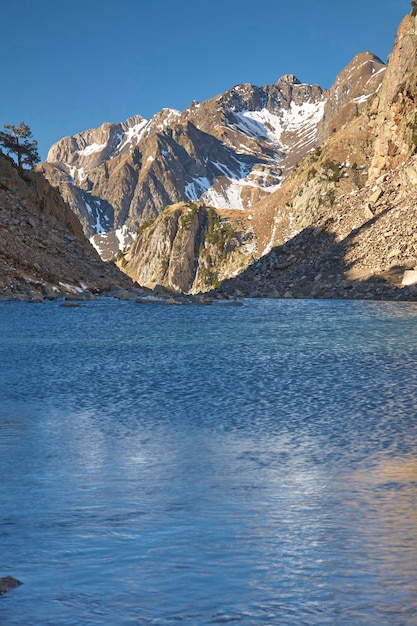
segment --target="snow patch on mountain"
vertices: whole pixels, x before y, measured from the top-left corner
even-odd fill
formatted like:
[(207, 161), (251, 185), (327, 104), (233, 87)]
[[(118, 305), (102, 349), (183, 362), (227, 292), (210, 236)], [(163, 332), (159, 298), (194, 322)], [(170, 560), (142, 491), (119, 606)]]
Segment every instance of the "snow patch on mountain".
[(136, 237), (136, 233), (128, 228), (125, 224), (122, 227), (114, 230), (111, 230), (94, 235), (90, 238), (90, 242), (102, 258), (107, 261), (112, 260), (115, 255), (117, 250), (124, 251), (133, 243)]
[(105, 143), (100, 144), (94, 143), (87, 146), (83, 149), (75, 152), (81, 156), (88, 156), (96, 152), (99, 152), (103, 150), (107, 145), (106, 141)]
[(128, 228), (126, 224), (120, 228), (115, 230), (115, 235), (119, 243), (119, 249), (124, 250), (131, 245), (132, 241), (136, 238), (136, 233)]
[(234, 113), (235, 118), (237, 118), (236, 128), (247, 135), (269, 140), (272, 143), (279, 146), (281, 134), (283, 130), (282, 113), (275, 114), (265, 108), (259, 111), (247, 111)]
[(220, 191), (213, 186), (209, 189), (201, 196), (201, 200), (207, 205), (216, 208), (231, 208), (240, 210), (244, 209), (241, 196), (242, 188), (238, 181), (229, 181), (229, 183), (223, 186)]
[(307, 102), (299, 104), (292, 102), (289, 111), (284, 112), (284, 125), (287, 132), (299, 131), (300, 129), (313, 132), (322, 118), (324, 113), (325, 100), (324, 99), (318, 102)]
[(126, 146), (137, 145), (144, 134), (149, 123), (150, 123), (147, 119), (143, 118), (140, 122), (129, 128), (123, 135), (121, 140), (116, 149), (116, 153), (120, 153)]
[(305, 102), (301, 104), (291, 103), (289, 110), (280, 110), (279, 113), (273, 113), (269, 109), (265, 108), (258, 111), (252, 111), (234, 112), (234, 119), (236, 120), (234, 124), (235, 129), (250, 137), (252, 136), (266, 140), (272, 145), (280, 149), (289, 148), (282, 139), (283, 132), (301, 134), (302, 138), (300, 144), (304, 141), (308, 143), (314, 140), (316, 136), (318, 123), (322, 118), (324, 113), (325, 99), (317, 102)]
[(91, 226), (95, 233), (95, 234), (99, 234), (106, 233), (109, 229), (110, 226), (109, 221), (109, 216), (103, 210), (101, 204), (103, 203), (100, 199), (91, 197), (88, 191), (83, 194), (83, 199), (86, 210), (90, 216), (91, 222)]
[(67, 165), (71, 182), (77, 185), (81, 184), (86, 180), (88, 176), (89, 175), (85, 173), (85, 171), (83, 167), (78, 168), (74, 166), (70, 166), (64, 163), (64, 165)]
[[(226, 208), (242, 210), (246, 209), (242, 193), (246, 187), (258, 188), (257, 180), (246, 177), (240, 179), (229, 177), (224, 177), (224, 179), (218, 178), (215, 185), (210, 186), (200, 197), (195, 196), (195, 200), (200, 198), (206, 204), (215, 208)], [(263, 189), (269, 193), (271, 193), (280, 187), (281, 181), (279, 180), (278, 184), (274, 185), (263, 186)]]
[(249, 187), (255, 189), (261, 188), (268, 193), (275, 191), (281, 186), (282, 178), (280, 170), (276, 166), (280, 158), (277, 154), (270, 164), (255, 164), (239, 159), (239, 154), (230, 154), (229, 164), (213, 161), (209, 163), (210, 178), (206, 176), (195, 177), (185, 185), (185, 193), (188, 200), (194, 201), (201, 200), (210, 206), (218, 208), (244, 209), (246, 203), (242, 194), (245, 188)]
[(185, 185), (185, 194), (187, 198), (191, 201), (195, 201), (199, 199), (205, 191), (206, 191), (210, 188), (211, 184), (207, 177), (199, 177), (192, 180), (192, 181)]

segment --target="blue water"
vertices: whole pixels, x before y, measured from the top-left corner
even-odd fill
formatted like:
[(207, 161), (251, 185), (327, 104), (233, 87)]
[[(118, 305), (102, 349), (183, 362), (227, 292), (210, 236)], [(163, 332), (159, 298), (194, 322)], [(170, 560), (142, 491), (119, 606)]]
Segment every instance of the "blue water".
[(0, 576), (13, 575), (25, 584), (0, 598), (1, 626), (82, 626), (173, 625), (202, 626), (213, 624), (308, 626), (417, 626), (417, 304), (397, 303), (255, 300), (241, 306), (171, 306), (100, 300), (69, 310), (54, 302), (40, 304), (5, 303), (0, 309)]

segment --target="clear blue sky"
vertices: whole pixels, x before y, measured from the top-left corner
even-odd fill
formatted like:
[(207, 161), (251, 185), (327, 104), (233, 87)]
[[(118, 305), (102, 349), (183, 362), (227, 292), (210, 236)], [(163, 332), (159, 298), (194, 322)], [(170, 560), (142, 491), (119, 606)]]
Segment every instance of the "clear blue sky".
[(330, 87), (336, 76), (358, 52), (369, 50), (386, 61), (393, 44), (399, 23), (410, 10), (409, 0), (351, 0), (344, 2), (325, 0), (299, 0), (292, 2), (277, 0), (212, 0), (205, 2), (181, 0), (74, 0), (63, 2), (55, 0), (2, 0), (1, 5), (2, 33), (0, 41), (0, 64), (3, 93), (0, 104), (0, 129), (6, 123), (16, 124), (23, 120), (30, 125), (34, 136), (39, 142), (40, 156), (44, 159), (50, 146), (62, 137), (95, 127), (106, 121), (121, 121), (136, 113), (148, 118), (165, 106), (184, 110), (193, 99), (201, 101), (214, 96), (239, 83), (248, 82), (257, 85), (275, 83), (282, 74), (293, 73), (303, 82)]

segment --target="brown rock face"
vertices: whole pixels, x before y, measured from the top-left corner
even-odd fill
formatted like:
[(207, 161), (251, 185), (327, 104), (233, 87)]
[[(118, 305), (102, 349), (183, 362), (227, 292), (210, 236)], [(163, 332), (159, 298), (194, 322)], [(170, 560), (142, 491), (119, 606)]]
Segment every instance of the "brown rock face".
[(417, 38), (416, 31), (417, 17), (408, 14), (402, 22), (399, 28), (396, 41), (389, 59), (387, 71), (375, 105), (376, 117), (374, 126), (375, 142), (375, 150), (370, 173), (370, 179), (375, 180), (383, 172), (391, 169), (406, 161), (409, 156), (415, 152), (417, 144), (417, 116), (416, 112), (417, 98), (417, 66), (416, 62), (417, 46)]
[(417, 301), (417, 235), (416, 231), (417, 209), (411, 182), (417, 170), (417, 156), (413, 155), (407, 162), (384, 175), (376, 185), (372, 183), (366, 185), (356, 193), (339, 196), (336, 201), (306, 226), (251, 265), (245, 272), (221, 285), (218, 289), (224, 294), (237, 294), (261, 297), (270, 296), (274, 297), (407, 300)]

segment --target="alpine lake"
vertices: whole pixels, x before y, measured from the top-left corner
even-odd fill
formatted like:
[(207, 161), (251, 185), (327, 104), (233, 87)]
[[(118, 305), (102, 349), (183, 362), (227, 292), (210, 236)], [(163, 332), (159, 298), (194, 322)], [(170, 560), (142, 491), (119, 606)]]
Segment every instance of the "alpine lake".
[(71, 309), (54, 302), (38, 304), (4, 302), (0, 309), (0, 576), (12, 575), (24, 583), (0, 597), (1, 626), (201, 626), (230, 623), (245, 626), (417, 626), (417, 303), (249, 299), (241, 307), (223, 304), (178, 306), (134, 303), (102, 298)]

